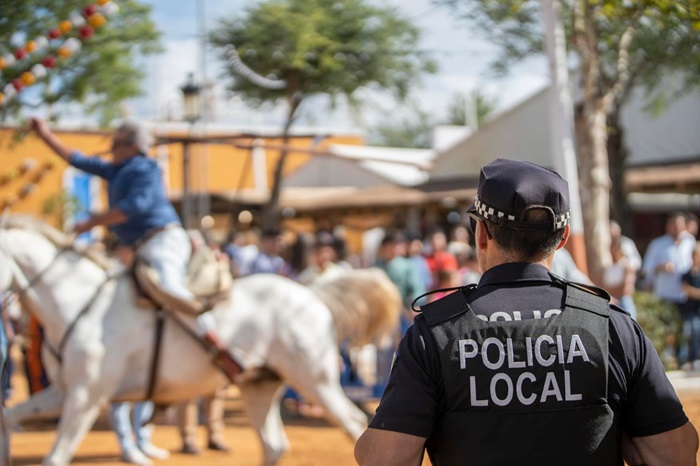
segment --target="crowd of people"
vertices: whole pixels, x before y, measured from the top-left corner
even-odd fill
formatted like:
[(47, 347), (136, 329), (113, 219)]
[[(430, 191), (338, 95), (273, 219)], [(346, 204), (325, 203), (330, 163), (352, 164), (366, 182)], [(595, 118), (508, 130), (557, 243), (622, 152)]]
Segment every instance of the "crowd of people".
[(700, 250), (697, 239), (698, 231), (698, 218), (693, 214), (681, 213), (670, 214), (666, 223), (665, 234), (652, 240), (645, 252), (641, 268), (640, 286), (651, 292), (661, 300), (678, 309), (683, 321), (683, 339), (675, 345), (676, 359), (681, 368), (688, 370), (700, 370)]
[[(377, 245), (367, 244), (366, 249), (377, 251), (373, 256), (349, 254), (343, 228), (337, 228), (332, 231), (321, 230), (315, 234), (267, 231), (260, 233), (251, 230), (232, 234), (224, 245), (210, 243), (210, 247), (223, 251), (229, 257), (232, 273), (237, 277), (258, 273), (273, 273), (283, 275), (308, 286), (313, 280), (334, 278), (345, 269), (374, 266), (384, 270), (397, 287), (402, 297), (406, 324), (412, 322), (410, 311), (414, 299), (430, 290), (451, 288), (477, 282), (480, 276), (480, 270), (473, 248), (469, 243), (469, 234), (464, 226), (458, 224), (449, 233), (449, 238), (442, 229), (435, 229), (425, 237), (416, 232), (386, 230)], [(438, 295), (427, 298), (434, 301)]]

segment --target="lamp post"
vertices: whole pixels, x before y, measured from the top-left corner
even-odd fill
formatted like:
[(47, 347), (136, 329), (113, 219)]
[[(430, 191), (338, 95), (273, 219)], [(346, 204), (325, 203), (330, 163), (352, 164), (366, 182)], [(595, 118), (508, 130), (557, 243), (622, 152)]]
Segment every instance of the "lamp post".
[[(189, 73), (187, 80), (184, 85), (180, 88), (183, 96), (183, 101), (184, 119), (190, 123), (190, 134), (193, 125), (200, 117), (200, 86), (195, 83), (193, 73)], [(183, 144), (183, 158), (182, 199), (182, 221), (185, 228), (189, 228), (192, 214), (192, 200), (190, 194), (190, 142), (187, 138)]]

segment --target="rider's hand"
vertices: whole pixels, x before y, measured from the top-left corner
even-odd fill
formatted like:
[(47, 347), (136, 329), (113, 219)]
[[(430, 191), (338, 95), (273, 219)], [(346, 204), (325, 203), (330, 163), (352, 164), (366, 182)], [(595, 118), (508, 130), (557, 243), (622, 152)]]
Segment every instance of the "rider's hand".
[(45, 121), (39, 118), (33, 117), (29, 119), (29, 129), (40, 135), (45, 133), (48, 131), (48, 127)]
[(95, 226), (90, 218), (87, 220), (83, 221), (76, 223), (76, 224), (73, 230), (75, 234), (81, 234), (89, 231)]

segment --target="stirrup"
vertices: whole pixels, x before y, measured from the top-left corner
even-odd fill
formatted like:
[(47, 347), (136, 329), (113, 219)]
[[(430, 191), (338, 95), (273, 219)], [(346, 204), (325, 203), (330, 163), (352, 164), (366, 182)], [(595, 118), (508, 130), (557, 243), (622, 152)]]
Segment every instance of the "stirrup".
[(231, 383), (236, 383), (242, 371), (241, 366), (236, 362), (228, 351), (221, 349), (217, 349), (213, 361), (214, 363), (223, 373), (227, 377)]
[(219, 368), (230, 381), (231, 383), (235, 383), (240, 374), (243, 372), (242, 368), (216, 336), (212, 330), (204, 335), (203, 340), (214, 353), (213, 363)]

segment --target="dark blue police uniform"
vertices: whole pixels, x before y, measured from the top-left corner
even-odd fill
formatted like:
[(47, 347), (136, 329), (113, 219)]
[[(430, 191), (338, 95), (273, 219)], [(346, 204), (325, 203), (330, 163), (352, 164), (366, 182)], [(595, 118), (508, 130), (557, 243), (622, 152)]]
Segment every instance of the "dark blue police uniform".
[[(546, 465), (622, 464), (621, 440), (623, 432), (632, 437), (652, 435), (679, 428), (688, 420), (654, 349), (636, 322), (627, 313), (608, 303), (606, 293), (567, 283), (551, 274), (545, 266), (535, 263), (518, 262), (501, 264), (486, 270), (477, 286), (466, 287), (422, 308), (423, 314), (418, 316), (399, 346), (389, 382), (370, 427), (409, 434), (427, 438), (426, 448), (435, 466), (531, 464)], [(557, 174), (532, 164), (499, 160), (482, 168), (477, 198), (471, 212), (498, 225), (531, 231), (556, 231), (568, 224), (568, 187)], [(528, 225), (523, 214), (531, 206), (543, 207), (552, 213), (547, 223)]]

